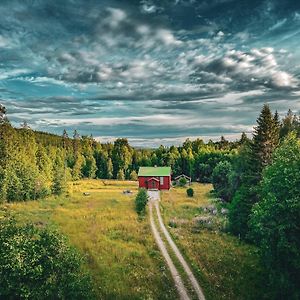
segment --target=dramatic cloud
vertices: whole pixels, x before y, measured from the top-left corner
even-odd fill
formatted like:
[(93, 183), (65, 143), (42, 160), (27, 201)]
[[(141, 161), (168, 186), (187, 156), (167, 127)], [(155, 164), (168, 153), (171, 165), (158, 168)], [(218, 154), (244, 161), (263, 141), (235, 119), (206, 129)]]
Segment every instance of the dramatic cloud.
[(0, 6), (0, 102), (7, 107), (9, 117), (16, 125), (26, 119), (34, 128), (59, 133), (65, 128), (72, 131), (75, 127), (83, 134), (92, 134), (105, 140), (120, 136), (129, 138), (135, 145), (180, 142), (186, 137), (202, 136), (207, 138), (225, 135), (234, 139), (242, 131), (250, 132), (262, 104), (269, 101), (282, 115), (289, 107), (296, 112), (300, 109), (300, 49), (298, 43), (300, 36), (300, 5), (293, 1), (245, 1), (241, 10), (239, 1), (225, 0), (200, 1), (188, 0), (135, 0), (131, 1), (105, 0), (98, 1), (94, 0), (39, 1), (3, 0)]

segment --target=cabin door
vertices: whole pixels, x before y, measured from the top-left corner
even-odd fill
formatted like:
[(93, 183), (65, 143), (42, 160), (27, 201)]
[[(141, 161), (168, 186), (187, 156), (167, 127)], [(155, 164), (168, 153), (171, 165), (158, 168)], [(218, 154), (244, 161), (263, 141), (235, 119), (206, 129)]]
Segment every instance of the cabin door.
[(158, 188), (158, 182), (155, 180), (152, 180), (148, 181), (148, 189), (153, 189), (157, 190)]

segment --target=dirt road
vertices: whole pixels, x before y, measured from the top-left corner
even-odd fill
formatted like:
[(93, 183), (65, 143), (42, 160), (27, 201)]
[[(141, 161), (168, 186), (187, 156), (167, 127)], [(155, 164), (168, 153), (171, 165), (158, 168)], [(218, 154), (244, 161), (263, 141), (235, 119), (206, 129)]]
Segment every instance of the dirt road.
[(153, 212), (153, 205), (156, 211), (160, 228), (169, 244), (172, 250), (175, 254), (182, 266), (199, 300), (205, 300), (205, 297), (201, 288), (198, 283), (189, 266), (176, 245), (172, 239), (163, 222), (161, 215), (159, 206), (159, 202), (160, 196), (159, 191), (148, 191), (149, 200), (150, 220), (151, 228), (157, 244), (165, 259), (170, 270), (176, 286), (180, 299), (190, 299), (187, 293), (187, 291), (183, 283), (182, 279), (171, 258), (168, 252), (165, 244), (161, 237), (159, 232), (154, 221)]

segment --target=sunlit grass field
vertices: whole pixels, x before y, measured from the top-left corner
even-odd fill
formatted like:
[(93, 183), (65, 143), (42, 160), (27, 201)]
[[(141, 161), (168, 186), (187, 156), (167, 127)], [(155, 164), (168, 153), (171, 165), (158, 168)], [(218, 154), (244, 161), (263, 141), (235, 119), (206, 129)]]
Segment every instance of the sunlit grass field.
[[(72, 184), (71, 192), (68, 197), (51, 197), (45, 200), (8, 204), (1, 206), (2, 214), (9, 212), (14, 215), (21, 222), (29, 220), (40, 226), (47, 226), (56, 227), (69, 238), (70, 242), (78, 248), (87, 258), (87, 266), (92, 275), (98, 299), (176, 299), (177, 295), (170, 275), (152, 237), (147, 218), (139, 220), (134, 209), (134, 200), (137, 190), (137, 182), (132, 182), (89, 180), (83, 180)], [(132, 194), (124, 195), (122, 190), (131, 190)], [(83, 193), (90, 193), (85, 197)]]
[[(259, 265), (259, 259), (257, 249), (253, 246), (240, 242), (237, 238), (230, 235), (221, 230), (197, 228), (195, 217), (208, 214), (203, 212), (203, 208), (215, 203), (213, 197), (210, 193), (212, 186), (208, 184), (195, 184), (191, 185), (195, 192), (194, 198), (190, 198), (186, 196), (186, 188), (182, 188), (178, 187), (162, 193), (161, 209), (166, 224), (172, 224), (169, 229), (178, 246), (182, 251), (186, 258), (190, 263), (199, 282), (203, 288), (207, 299), (263, 299), (263, 273)], [(226, 220), (219, 213), (213, 217), (221, 224)]]
[[(139, 220), (134, 209), (134, 201), (137, 191), (137, 183), (128, 181), (102, 180), (82, 180), (71, 184), (69, 196), (57, 197), (52, 197), (39, 201), (32, 201), (0, 205), (0, 215), (11, 214), (15, 216), (19, 222), (32, 221), (38, 226), (48, 226), (56, 228), (68, 237), (71, 243), (79, 249), (87, 258), (86, 266), (91, 272), (96, 293), (98, 299), (174, 299), (178, 298), (170, 275), (152, 237), (147, 215), (145, 219)], [(195, 196), (191, 198), (186, 197), (186, 188), (175, 188), (162, 193), (161, 210), (167, 226), (171, 222), (176, 225), (168, 228), (182, 252), (191, 265), (208, 299), (263, 299), (262, 290), (263, 279), (259, 264), (257, 251), (255, 247), (240, 242), (237, 238), (218, 230), (211, 230), (205, 229), (195, 230), (195, 217), (203, 214), (202, 208), (213, 203), (213, 198), (209, 192), (213, 186), (194, 183)], [(123, 190), (131, 190), (132, 194), (123, 194)], [(223, 221), (223, 217), (215, 216)], [(87, 197), (82, 193), (88, 193)]]

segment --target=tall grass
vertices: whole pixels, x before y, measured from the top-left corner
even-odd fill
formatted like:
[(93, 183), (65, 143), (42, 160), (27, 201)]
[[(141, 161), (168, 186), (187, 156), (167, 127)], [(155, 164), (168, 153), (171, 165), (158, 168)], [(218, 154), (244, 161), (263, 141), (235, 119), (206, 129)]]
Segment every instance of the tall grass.
[[(207, 299), (264, 299), (263, 278), (263, 272), (259, 263), (258, 249), (253, 246), (240, 242), (239, 239), (215, 228), (211, 230), (204, 228), (198, 229), (195, 221), (195, 217), (204, 215), (203, 208), (215, 203), (210, 193), (211, 185), (198, 184), (194, 183), (193, 187), (195, 194), (194, 198), (187, 197), (185, 188), (175, 188), (162, 194), (161, 208), (166, 224), (170, 224), (169, 230), (174, 238), (176, 243), (190, 263), (199, 282), (203, 288)], [(218, 222), (222, 224), (224, 217), (219, 214), (212, 217)]]
[[(35, 222), (38, 226), (54, 226), (59, 228), (81, 252), (87, 256), (87, 267), (91, 270), (98, 299), (176, 299), (177, 297), (170, 275), (152, 237), (147, 218), (139, 221), (134, 209), (134, 198), (137, 192), (137, 186), (135, 182), (88, 180), (82, 180), (73, 184), (72, 191), (68, 197), (52, 197), (44, 200), (10, 204), (2, 206), (0, 216), (9, 213), (14, 214), (21, 223), (28, 220)], [(124, 188), (133, 191), (131, 195), (123, 195)], [(84, 196), (84, 192), (90, 195)]]

